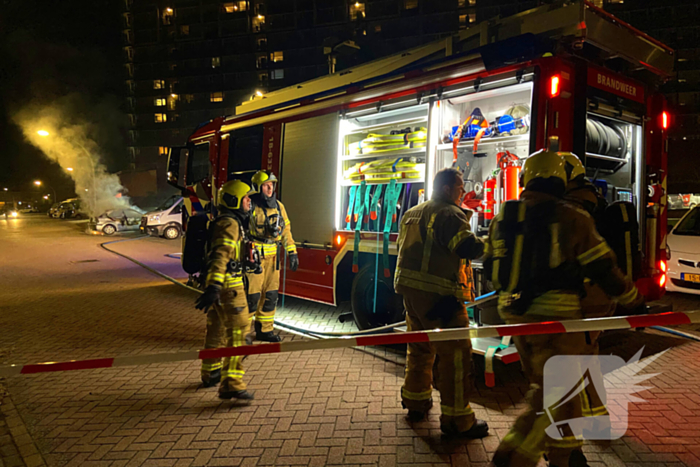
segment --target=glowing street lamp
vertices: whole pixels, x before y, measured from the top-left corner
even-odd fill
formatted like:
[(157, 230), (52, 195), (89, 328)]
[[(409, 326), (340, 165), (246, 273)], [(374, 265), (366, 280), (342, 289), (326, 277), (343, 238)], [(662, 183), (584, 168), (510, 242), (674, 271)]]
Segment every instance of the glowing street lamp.
[(72, 172), (74, 169), (71, 167), (66, 168), (67, 171)]
[(34, 184), (38, 186), (41, 186), (42, 184), (43, 183), (39, 180), (35, 180), (37, 181), (34, 181)]
[(40, 130), (36, 132), (40, 135), (40, 136), (45, 137), (49, 136), (50, 134), (48, 131), (44, 130)]
[[(56, 190), (52, 187), (48, 185), (45, 186), (53, 191), (55, 201), (57, 199)], [(34, 183), (36, 186), (41, 187), (43, 183), (39, 180), (35, 180)]]

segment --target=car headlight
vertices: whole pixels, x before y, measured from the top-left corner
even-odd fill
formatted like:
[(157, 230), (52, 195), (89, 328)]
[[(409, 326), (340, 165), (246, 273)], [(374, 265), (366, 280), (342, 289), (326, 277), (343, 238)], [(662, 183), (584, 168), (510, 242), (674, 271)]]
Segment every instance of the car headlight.
[(149, 216), (148, 221), (151, 222), (158, 222), (160, 219), (160, 215), (151, 215), (153, 216)]
[(14, 218), (18, 217), (18, 212), (16, 211), (12, 211), (10, 214), (10, 216)]
[(666, 260), (669, 261), (671, 260), (671, 251), (669, 246), (667, 244), (666, 251)]

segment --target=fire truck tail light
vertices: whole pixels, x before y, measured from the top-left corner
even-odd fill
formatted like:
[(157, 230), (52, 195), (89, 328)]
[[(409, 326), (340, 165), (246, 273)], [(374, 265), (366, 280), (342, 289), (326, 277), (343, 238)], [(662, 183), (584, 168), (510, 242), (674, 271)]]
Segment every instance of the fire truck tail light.
[(339, 234), (336, 237), (335, 242), (336, 240), (336, 246), (340, 247), (342, 243), (343, 239), (343, 236)]
[(665, 285), (667, 280), (667, 265), (666, 261), (660, 261), (659, 264), (659, 268), (661, 272), (661, 274), (658, 279), (659, 287), (664, 288)]
[(668, 129), (670, 121), (670, 118), (668, 112), (664, 111), (663, 111), (661, 115), (661, 125), (663, 129)]
[(555, 75), (551, 77), (550, 82), (550, 97), (557, 97), (560, 93), (560, 75)]

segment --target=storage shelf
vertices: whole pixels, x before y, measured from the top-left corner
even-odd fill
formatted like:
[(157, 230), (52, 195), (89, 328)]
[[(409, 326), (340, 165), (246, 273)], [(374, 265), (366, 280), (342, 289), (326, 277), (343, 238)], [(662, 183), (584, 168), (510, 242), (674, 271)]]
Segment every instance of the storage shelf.
[[(407, 183), (425, 183), (424, 177), (417, 179), (396, 179), (398, 184)], [(344, 181), (339, 185), (344, 187), (351, 186), (360, 186), (362, 182), (354, 182)], [(377, 183), (369, 182), (365, 184), (368, 186), (377, 185), (387, 185), (391, 182), (387, 182)]]
[(408, 156), (422, 155), (426, 155), (426, 148), (415, 148), (413, 149), (401, 150), (376, 153), (368, 154), (364, 154), (355, 156), (351, 155), (345, 155), (340, 158), (344, 161), (349, 160), (360, 160), (374, 158), (396, 158)]
[[(502, 137), (484, 138), (479, 142), (478, 147), (496, 144), (511, 144), (515, 145), (528, 143), (530, 138), (529, 134), (519, 135)], [(473, 147), (473, 139), (469, 139), (467, 140), (461, 140), (458, 145), (458, 149), (471, 148)], [(452, 150), (453, 146), (453, 143), (437, 144), (437, 150)]]
[(427, 123), (428, 119), (427, 115), (424, 117), (418, 117), (401, 120), (368, 126), (360, 128), (354, 129), (346, 134), (347, 135), (359, 134), (372, 132), (378, 129), (390, 127), (399, 127), (407, 125), (411, 126), (416, 123)]

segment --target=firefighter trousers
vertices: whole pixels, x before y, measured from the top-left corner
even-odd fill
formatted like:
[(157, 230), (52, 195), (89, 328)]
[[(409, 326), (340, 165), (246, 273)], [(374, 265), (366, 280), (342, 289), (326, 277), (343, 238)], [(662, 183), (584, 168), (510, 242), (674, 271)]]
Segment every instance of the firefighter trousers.
[(552, 423), (544, 409), (548, 409), (553, 420), (559, 422), (583, 417), (582, 397), (580, 393), (564, 404), (556, 408), (544, 407), (544, 367), (549, 358), (558, 355), (582, 355), (586, 353), (585, 337), (583, 333), (525, 336), (514, 336), (513, 340), (520, 356), (523, 371), (530, 382), (530, 389), (526, 396), (528, 407), (524, 413), (518, 417), (514, 425), (501, 442), (495, 456), (509, 456), (511, 467), (535, 467), (539, 462), (543, 454), (547, 454), (551, 466), (568, 467), (570, 454), (575, 450), (580, 450), (584, 440), (576, 438), (567, 424), (558, 425), (559, 435), (557, 439), (551, 437), (545, 432)]
[(268, 255), (263, 258), (261, 264), (262, 270), (261, 274), (247, 274), (248, 286), (248, 305), (251, 315), (254, 314), (255, 321), (260, 323), (261, 332), (268, 332), (273, 331), (274, 318), (279, 295), (278, 291), (279, 287), (280, 272), (277, 266), (277, 255)]
[[(245, 337), (248, 333), (250, 324), (247, 301), (243, 286), (232, 288), (225, 288), (221, 290), (220, 304), (216, 304), (207, 314), (207, 324), (205, 342), (205, 349), (228, 347), (235, 347), (245, 345)], [(219, 359), (203, 359), (202, 364), (202, 378), (208, 377), (211, 372), (221, 368), (221, 381), (220, 392), (245, 390), (247, 385), (243, 382), (244, 370), (241, 356)]]
[[(613, 316), (615, 309), (615, 304), (605, 293), (601, 288), (586, 281), (585, 286), (586, 296), (582, 299), (581, 304), (584, 318), (596, 318)], [(583, 401), (583, 410), (584, 416), (591, 417), (603, 416), (607, 415), (605, 388), (589, 385), (585, 391), (585, 397)], [(585, 354), (593, 356), (599, 355), (599, 338), (602, 331), (592, 331), (586, 333), (586, 347)], [(600, 366), (596, 361), (592, 361), (590, 371), (601, 372)]]
[[(470, 429), (475, 421), (475, 416), (469, 404), (469, 396), (472, 390), (471, 371), (472, 360), (470, 339), (442, 342), (420, 342), (408, 344), (404, 385), (401, 390), (402, 401), (406, 409), (426, 412), (432, 405), (433, 365), (437, 354), (438, 364), (436, 385), (441, 397), (441, 426), (451, 426), (461, 432)], [(466, 308), (462, 303), (462, 309), (455, 312), (447, 323), (440, 320), (431, 320), (425, 317), (444, 296), (406, 287), (402, 287), (401, 291), (407, 313), (406, 318), (408, 331), (429, 330), (440, 328), (457, 328), (468, 327), (468, 317)]]

